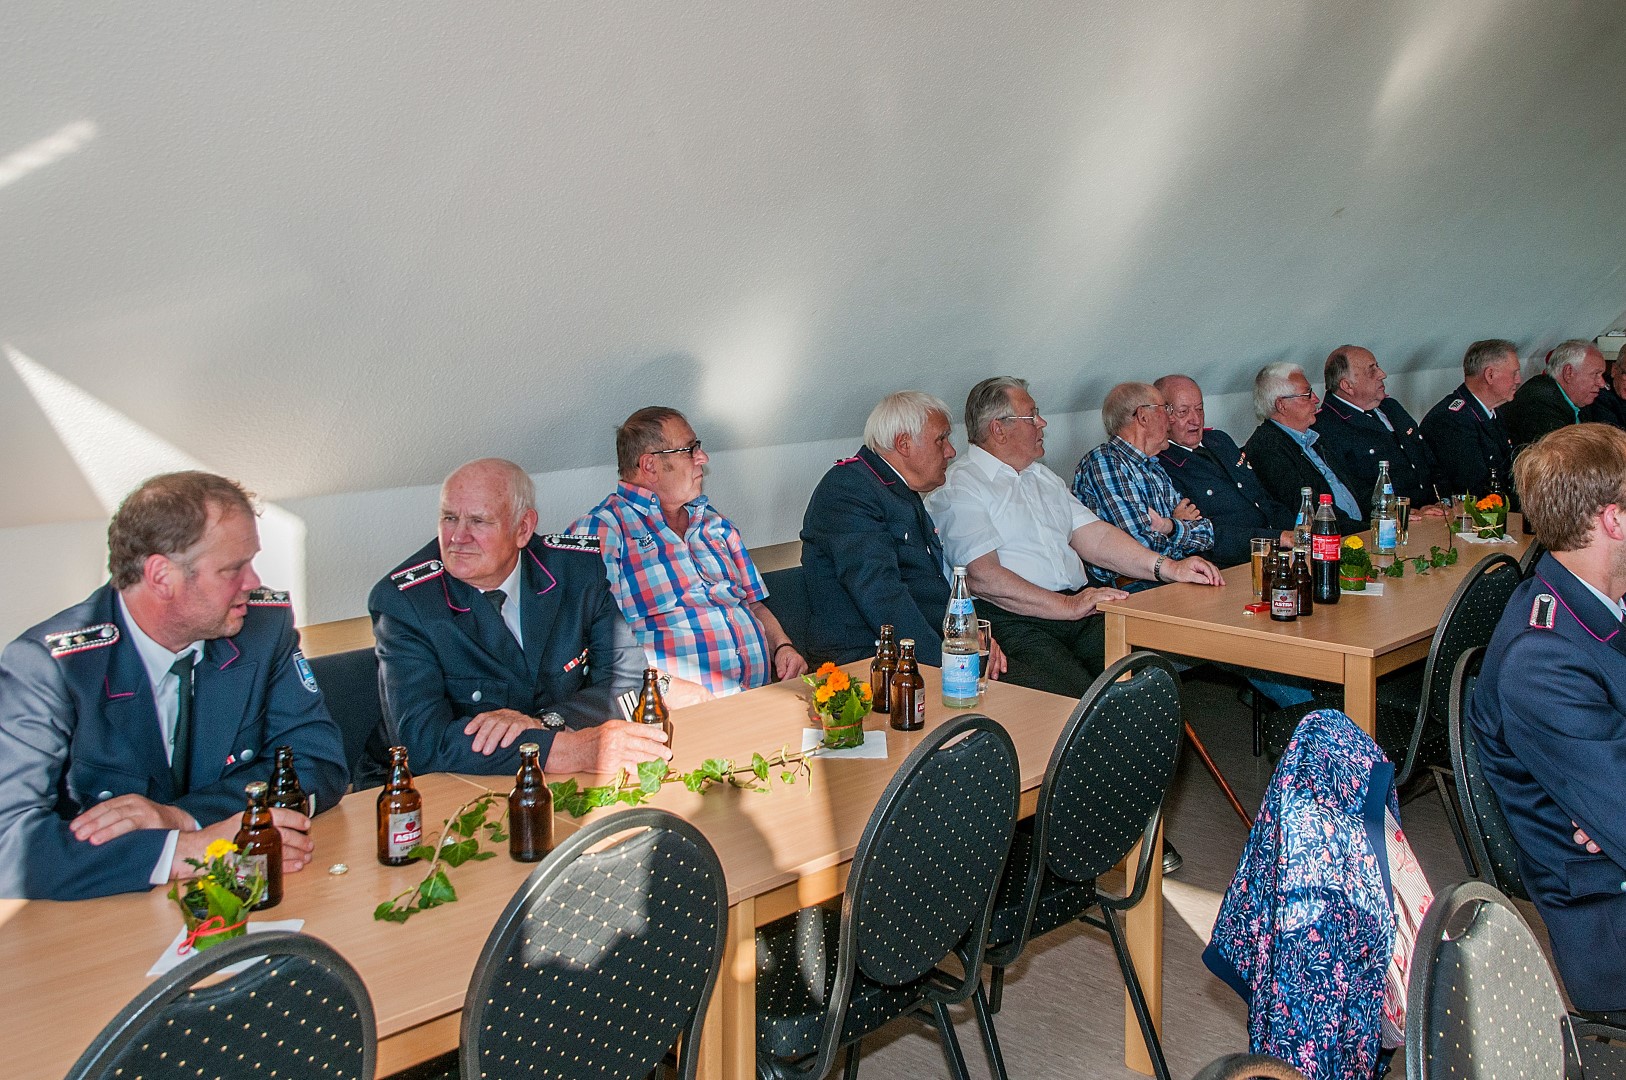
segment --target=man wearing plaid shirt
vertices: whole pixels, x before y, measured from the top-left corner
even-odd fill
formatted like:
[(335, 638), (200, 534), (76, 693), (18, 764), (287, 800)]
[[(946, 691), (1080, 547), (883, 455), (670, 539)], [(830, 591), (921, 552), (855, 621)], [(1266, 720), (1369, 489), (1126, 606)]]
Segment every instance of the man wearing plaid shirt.
[(652, 664), (676, 679), (696, 684), (707, 693), (680, 695), (671, 703), (730, 693), (801, 675), (808, 667), (764, 602), (767, 592), (735, 525), (713, 508), (702, 492), (706, 454), (684, 415), (670, 408), (650, 407), (635, 412), (616, 432), (620, 482), (614, 491), (572, 526), (571, 532), (597, 534), (613, 595)]
[[(1169, 422), (1166, 403), (1161, 393), (1148, 383), (1122, 383), (1110, 390), (1102, 406), (1102, 421), (1111, 438), (1088, 453), (1080, 462), (1071, 487), (1075, 496), (1101, 518), (1117, 526), (1150, 550), (1177, 560), (1213, 548), (1215, 527), (1189, 500), (1181, 497), (1156, 456), (1169, 445)], [(1091, 564), (1086, 567), (1093, 582), (1110, 587), (1116, 580), (1115, 572)], [(1130, 587), (1150, 587), (1148, 583)]]

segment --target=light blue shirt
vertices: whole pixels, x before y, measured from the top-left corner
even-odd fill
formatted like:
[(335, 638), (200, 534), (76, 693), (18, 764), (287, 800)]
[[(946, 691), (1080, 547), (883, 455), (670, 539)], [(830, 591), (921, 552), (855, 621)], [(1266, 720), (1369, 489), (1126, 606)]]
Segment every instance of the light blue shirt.
[(1361, 516), (1356, 498), (1318, 454), (1313, 449), (1313, 444), (1319, 440), (1319, 433), (1311, 428), (1301, 432), (1272, 419), (1274, 423), (1299, 445), (1327, 482), (1335, 504), (1348, 517), (1359, 520)]

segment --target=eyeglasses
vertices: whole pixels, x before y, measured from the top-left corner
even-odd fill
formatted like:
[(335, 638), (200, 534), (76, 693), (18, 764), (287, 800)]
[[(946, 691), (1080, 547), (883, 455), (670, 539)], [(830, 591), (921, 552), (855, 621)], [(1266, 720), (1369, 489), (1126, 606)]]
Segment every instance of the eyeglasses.
[(666, 449), (648, 451), (648, 453), (657, 455), (680, 454), (686, 454), (692, 458), (702, 448), (702, 440), (696, 439), (693, 443), (684, 446)]
[(1162, 409), (1166, 415), (1174, 415), (1173, 406), (1165, 404), (1151, 403), (1144, 403), (1135, 407), (1134, 412), (1137, 413), (1141, 409), (1149, 408), (1156, 409)]
[(1181, 420), (1185, 419), (1192, 415), (1202, 415), (1205, 411), (1204, 406), (1199, 405), (1195, 406), (1184, 406), (1177, 408), (1170, 407), (1169, 411), (1170, 415)]
[(1036, 410), (1034, 414), (1017, 416), (1016, 415), (999, 417), (995, 419), (1002, 422), (1021, 421), (1028, 422), (1036, 426), (1041, 422), (1042, 418)]
[(1277, 401), (1288, 401), (1298, 399), (1312, 399), (1315, 395), (1312, 389), (1303, 393), (1282, 395), (1278, 397)]

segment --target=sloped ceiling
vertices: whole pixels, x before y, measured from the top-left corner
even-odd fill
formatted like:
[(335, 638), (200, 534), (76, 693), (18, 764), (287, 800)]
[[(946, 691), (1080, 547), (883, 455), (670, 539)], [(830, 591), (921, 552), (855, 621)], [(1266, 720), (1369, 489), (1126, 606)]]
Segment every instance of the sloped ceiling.
[[(12, 0), (0, 8), (0, 341), (177, 448), (275, 499), (433, 483), (460, 460), (495, 452), (541, 472), (607, 462), (611, 426), (637, 405), (663, 401), (689, 410), (711, 446), (739, 448), (853, 436), (879, 393), (912, 384), (959, 401), (975, 377), (1009, 370), (1070, 391), (1047, 410), (1091, 409), (1116, 380), (1196, 369), (1215, 392), (1242, 390), (1257, 364), (1282, 357), (1314, 362), (1345, 340), (1371, 345), (1392, 372), (1452, 364), (1474, 337), (1513, 336), (1529, 351), (1610, 326), (1626, 307), (1626, 67), (1620, 6), (1496, 0), (1370, 4), (1293, 2), (758, 3), (317, 3), (243, 5)], [(9, 364), (0, 371), (0, 528), (102, 516), (91, 486)]]

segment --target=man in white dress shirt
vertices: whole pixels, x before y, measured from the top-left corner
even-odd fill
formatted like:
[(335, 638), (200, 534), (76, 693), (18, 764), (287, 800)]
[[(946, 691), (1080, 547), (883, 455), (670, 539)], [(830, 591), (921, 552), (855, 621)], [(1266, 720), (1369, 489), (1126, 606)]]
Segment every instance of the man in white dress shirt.
[(965, 416), (969, 450), (949, 468), (945, 484), (927, 497), (927, 507), (938, 525), (950, 564), (967, 566), (969, 583), (1008, 658), (1007, 682), (1078, 698), (1104, 668), (1104, 626), (1096, 605), (1128, 595), (1117, 588), (1090, 588), (1085, 563), (1136, 579), (1222, 584), (1220, 570), (1202, 558), (1173, 559), (1147, 549), (1114, 525), (1101, 520), (1074, 497), (1060, 477), (1043, 465), (1045, 423), (1024, 379), (997, 376), (979, 383), (968, 395)]

